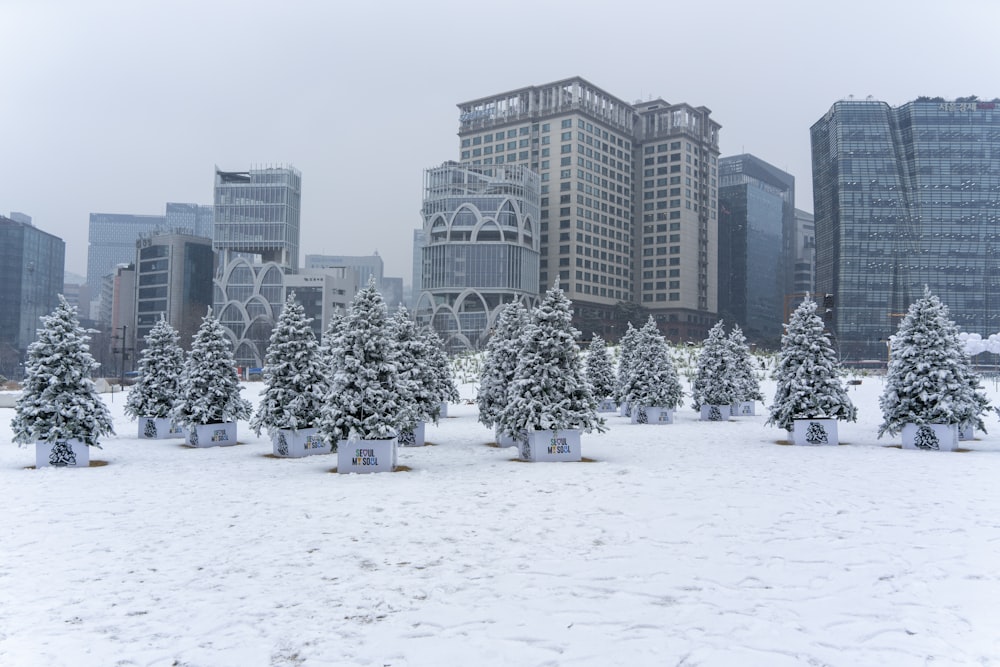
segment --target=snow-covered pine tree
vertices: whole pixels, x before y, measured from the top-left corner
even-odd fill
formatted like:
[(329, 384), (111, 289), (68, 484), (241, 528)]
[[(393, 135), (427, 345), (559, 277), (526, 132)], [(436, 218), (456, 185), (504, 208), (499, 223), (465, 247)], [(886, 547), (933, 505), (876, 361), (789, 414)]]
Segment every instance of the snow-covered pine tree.
[(441, 400), (438, 385), (439, 380), (437, 370), (434, 366), (430, 350), (404, 307), (400, 307), (390, 321), (390, 329), (395, 341), (398, 356), (396, 361), (399, 393), (401, 430), (412, 431), (419, 422), (437, 421)]
[(344, 311), (337, 309), (332, 313), (326, 329), (323, 333), (319, 349), (321, 359), (326, 367), (327, 378), (329, 383), (338, 368), (336, 364), (340, 354), (341, 336), (346, 316)]
[(370, 440), (395, 438), (399, 430), (401, 409), (396, 366), (397, 350), (388, 320), (387, 307), (373, 280), (355, 295), (338, 336), (338, 344), (331, 347), (331, 364), (336, 369), (331, 382), (330, 399), (324, 404), (319, 426), (325, 439), (335, 445), (340, 440)]
[(53, 445), (71, 439), (77, 439), (89, 446), (100, 447), (98, 438), (102, 435), (114, 433), (111, 417), (106, 405), (98, 394), (90, 375), (98, 366), (89, 352), (87, 333), (79, 324), (76, 309), (68, 304), (63, 296), (59, 294), (59, 302), (52, 314), (41, 317), (42, 328), (37, 331), (37, 339), (28, 346), (21, 397), (17, 400), (11, 426), (14, 442), (22, 443), (45, 442)]
[(580, 352), (576, 339), (578, 333), (571, 325), (572, 314), (570, 301), (556, 283), (546, 294), (539, 306), (533, 310), (531, 321), (522, 334), (522, 345), (512, 383), (507, 394), (507, 400), (497, 419), (498, 430), (504, 434), (515, 436), (524, 431), (577, 429), (587, 432), (593, 430), (604, 431), (604, 420), (597, 415), (597, 403), (584, 374)]
[(452, 370), (451, 362), (440, 338), (432, 328), (426, 327), (419, 332), (429, 356), (428, 361), (430, 367), (433, 372), (433, 390), (438, 406), (435, 413), (440, 413), (440, 404), (458, 402), (460, 398)]
[(816, 303), (807, 298), (793, 313), (783, 335), (775, 373), (776, 393), (769, 410), (768, 423), (791, 432), (795, 419), (822, 418), (856, 421), (856, 410), (840, 379), (840, 368), (836, 353), (824, 328), (823, 322), (816, 313)]
[(209, 310), (193, 339), (185, 364), (178, 400), (174, 406), (173, 417), (176, 423), (190, 427), (198, 425), (232, 422), (250, 417), (253, 410), (251, 403), (239, 395), (242, 390), (238, 379), (230, 340), (219, 322)]
[(626, 386), (631, 375), (631, 364), (636, 352), (637, 340), (639, 336), (639, 330), (635, 329), (631, 322), (627, 322), (626, 332), (619, 341), (619, 358), (614, 393), (614, 397), (617, 403), (622, 404), (626, 402), (624, 394)]
[(732, 356), (723, 325), (721, 320), (711, 328), (703, 346), (697, 362), (696, 376), (692, 384), (693, 409), (700, 410), (702, 405), (730, 405), (737, 400), (740, 391), (734, 371)]
[[(170, 417), (174, 403), (180, 392), (180, 382), (184, 367), (184, 353), (179, 344), (179, 334), (162, 316), (145, 337), (145, 346), (138, 362), (138, 378), (136, 384), (130, 389), (124, 410), (126, 414), (135, 418), (153, 418), (164, 419)], [(147, 430), (146, 437), (155, 437), (155, 426), (151, 435)]]
[(629, 372), (622, 389), (624, 402), (637, 407), (658, 407), (674, 409), (681, 404), (683, 393), (679, 379), (671, 358), (668, 343), (660, 333), (653, 317), (651, 315), (646, 324), (638, 331)]
[(603, 338), (595, 333), (588, 348), (588, 354), (586, 358), (586, 376), (593, 389), (594, 395), (599, 402), (611, 397), (615, 387), (615, 377), (611, 360), (606, 344)]
[(258, 436), (263, 428), (272, 437), (277, 429), (314, 429), (328, 390), (328, 383), (325, 364), (320, 354), (319, 345), (302, 305), (295, 301), (295, 292), (290, 292), (272, 332), (266, 353), (263, 371), (264, 388), (260, 393), (262, 399), (250, 425)]
[(727, 340), (730, 350), (730, 356), (732, 363), (732, 371), (736, 381), (738, 392), (736, 402), (755, 401), (763, 401), (764, 397), (760, 389), (759, 382), (755, 373), (755, 368), (746, 339), (739, 325), (734, 324)]
[(985, 431), (981, 415), (990, 407), (977, 374), (973, 371), (947, 307), (925, 287), (924, 296), (911, 304), (896, 333), (891, 339), (892, 346), (884, 390), (879, 402), (884, 420), (878, 431), (879, 438), (886, 433), (893, 435), (901, 431), (904, 424), (951, 424), (970, 425)]
[(522, 343), (521, 338), (530, 321), (530, 315), (520, 302), (513, 302), (506, 306), (497, 316), (492, 334), (488, 342), (481, 373), (477, 399), (479, 414), (478, 420), (487, 427), (495, 426), (497, 419), (507, 402), (508, 390), (513, 380)]

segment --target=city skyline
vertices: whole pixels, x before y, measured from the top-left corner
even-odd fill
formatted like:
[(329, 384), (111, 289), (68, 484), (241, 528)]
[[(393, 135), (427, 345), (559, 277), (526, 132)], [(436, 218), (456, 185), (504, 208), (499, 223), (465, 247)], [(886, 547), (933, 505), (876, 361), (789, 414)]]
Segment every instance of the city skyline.
[[(210, 201), (213, 172), (267, 162), (290, 163), (303, 173), (302, 246), (323, 254), (368, 255), (376, 251), (386, 260), (386, 274), (411, 276), (411, 234), (419, 227), (423, 168), (454, 157), (460, 102), (536, 82), (580, 76), (631, 101), (654, 98), (708, 107), (721, 125), (720, 155), (754, 154), (796, 177), (798, 208), (812, 211), (809, 126), (839, 99), (872, 97), (896, 106), (921, 96), (994, 98), (990, 31), (1000, 8), (982, 0), (962, 0), (945, 9), (927, 2), (908, 3), (904, 20), (896, 3), (846, 2), (821, 12), (804, 3), (770, 1), (752, 6), (726, 2), (702, 7), (511, 2), (500, 12), (448, 2), (345, 7), (305, 2), (279, 9), (260, 3), (144, 3), (132, 7), (102, 0), (82, 4), (59, 1), (5, 3), (0, 18), (7, 29), (0, 55), (20, 65), (0, 71), (0, 82), (10, 102), (0, 113), (7, 151), (0, 172), (0, 211), (26, 212), (38, 227), (67, 240), (67, 272), (86, 273), (86, 223), (90, 212), (159, 214), (164, 201)], [(858, 47), (832, 54), (813, 45), (818, 26)], [(906, 66), (887, 70), (876, 64), (903, 54)], [(617, 34), (625, 40), (623, 48), (605, 48)], [(487, 51), (483, 38), (496, 37), (497, 47)], [(885, 29), (903, 22), (906, 30)]]

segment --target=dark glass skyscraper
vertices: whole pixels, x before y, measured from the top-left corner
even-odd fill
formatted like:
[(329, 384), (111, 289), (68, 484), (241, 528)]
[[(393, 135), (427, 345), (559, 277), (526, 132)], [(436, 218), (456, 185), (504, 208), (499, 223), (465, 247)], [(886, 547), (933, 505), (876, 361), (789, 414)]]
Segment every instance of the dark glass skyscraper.
[(22, 370), (20, 363), (29, 344), (36, 340), (38, 330), (41, 326), (40, 317), (51, 313), (58, 304), (58, 296), (63, 290), (65, 247), (64, 241), (27, 223), (0, 216), (0, 371), (4, 376), (20, 378)]
[(791, 279), (787, 274), (791, 263), (791, 239), (794, 235), (794, 177), (752, 155), (744, 154), (719, 159), (719, 256), (718, 260), (719, 314), (730, 323), (739, 324), (749, 340), (776, 346), (780, 340), (784, 301)]
[(811, 129), (816, 239), (816, 290), (834, 295), (827, 317), (845, 362), (886, 358), (887, 342), (910, 303), (921, 295), (925, 284), (949, 306), (960, 330), (988, 335), (1000, 329), (1000, 103), (965, 99), (950, 102), (935, 98), (922, 98), (895, 108), (878, 101), (838, 101)]

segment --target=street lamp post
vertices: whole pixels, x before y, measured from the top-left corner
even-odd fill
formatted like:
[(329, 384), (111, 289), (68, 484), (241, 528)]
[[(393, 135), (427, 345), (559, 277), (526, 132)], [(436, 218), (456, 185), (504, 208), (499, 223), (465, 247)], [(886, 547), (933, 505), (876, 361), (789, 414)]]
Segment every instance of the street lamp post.
[(120, 380), (120, 386), (123, 391), (124, 385), (126, 352), (127, 340), (127, 325), (122, 325), (122, 346), (121, 357)]
[(123, 391), (124, 385), (124, 380), (126, 371), (125, 368), (126, 357), (129, 350), (127, 346), (127, 325), (121, 325), (121, 336), (112, 336), (112, 340), (119, 342), (120, 348), (116, 349), (112, 349), (112, 353), (121, 353), (120, 364), (120, 386)]

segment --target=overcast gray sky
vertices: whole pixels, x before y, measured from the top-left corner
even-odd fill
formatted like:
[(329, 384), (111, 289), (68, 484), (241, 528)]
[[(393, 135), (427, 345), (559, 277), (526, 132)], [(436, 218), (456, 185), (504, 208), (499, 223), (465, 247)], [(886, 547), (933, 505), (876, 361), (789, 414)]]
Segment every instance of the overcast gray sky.
[(999, 97), (997, 38), (1000, 8), (998, 0), (839, 0), (677, 1), (669, 0), (459, 2), (443, 0), (344, 3), (315, 0), (121, 0), (0, 0), (0, 214), (18, 210), (33, 216), (34, 225), (67, 241), (66, 270), (85, 275), (89, 212), (163, 214), (166, 201), (212, 203), (213, 169), (242, 170), (253, 164), (292, 164), (303, 172), (302, 252), (359, 255), (380, 252), (388, 274), (410, 282), (412, 230), (420, 226), (422, 170), (458, 156), (458, 102), (578, 75), (626, 101), (655, 97), (709, 107), (720, 124), (722, 156), (750, 152), (796, 176), (798, 208), (812, 211), (809, 128), (838, 99), (869, 96), (899, 105), (919, 95)]

